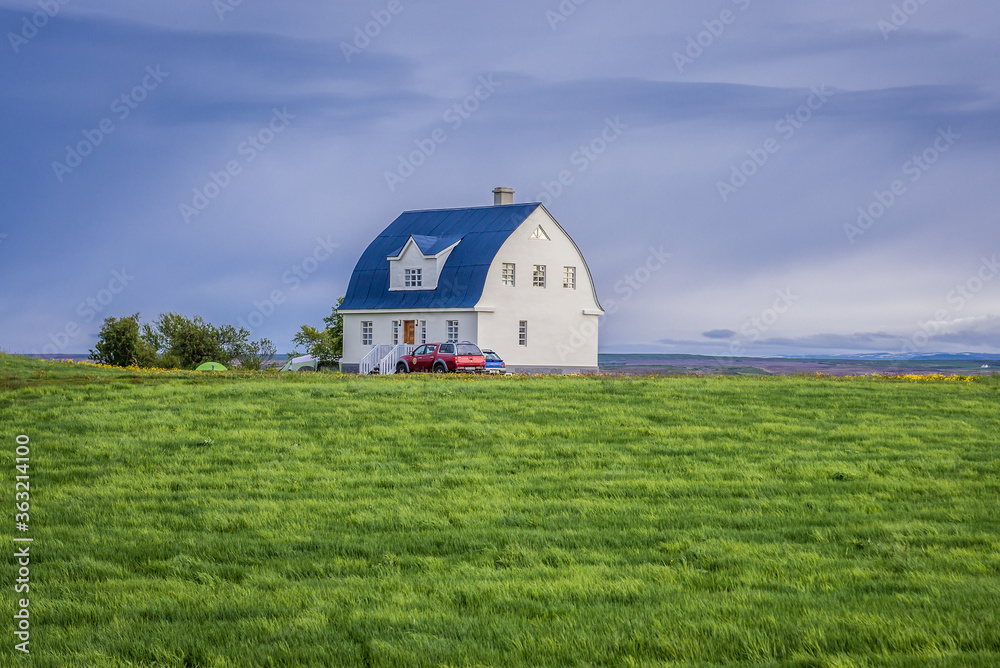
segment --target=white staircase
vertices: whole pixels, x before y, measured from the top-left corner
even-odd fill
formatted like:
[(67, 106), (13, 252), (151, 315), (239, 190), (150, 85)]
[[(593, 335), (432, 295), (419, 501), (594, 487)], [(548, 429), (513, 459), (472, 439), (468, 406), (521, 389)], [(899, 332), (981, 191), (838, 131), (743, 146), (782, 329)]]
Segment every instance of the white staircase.
[(393, 348), (380, 362), (379, 366), (381, 375), (396, 374), (396, 366), (400, 359), (405, 355), (409, 355), (416, 349), (415, 345), (400, 344)]
[(373, 345), (371, 350), (360, 363), (359, 374), (364, 375), (375, 373), (385, 375), (396, 374), (396, 365), (403, 356), (410, 354), (416, 349), (415, 345), (402, 344), (397, 346), (385, 345)]
[(373, 345), (371, 351), (361, 360), (359, 371), (360, 375), (369, 375), (376, 369), (380, 369), (380, 361), (392, 350), (392, 346), (386, 345)]

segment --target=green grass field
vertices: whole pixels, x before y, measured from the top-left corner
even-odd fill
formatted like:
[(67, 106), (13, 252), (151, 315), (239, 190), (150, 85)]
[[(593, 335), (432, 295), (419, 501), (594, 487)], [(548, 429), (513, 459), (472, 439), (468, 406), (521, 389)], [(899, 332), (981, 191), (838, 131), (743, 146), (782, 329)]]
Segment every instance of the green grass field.
[[(971, 382), (755, 377), (568, 378), (358, 377), (321, 374), (251, 375), (117, 370), (0, 356), (0, 421), (4, 426), (4, 573), (2, 666), (689, 666), (719, 664), (794, 666), (1000, 666), (1000, 377)], [(31, 656), (14, 651), (14, 479), (15, 436), (31, 438)]]

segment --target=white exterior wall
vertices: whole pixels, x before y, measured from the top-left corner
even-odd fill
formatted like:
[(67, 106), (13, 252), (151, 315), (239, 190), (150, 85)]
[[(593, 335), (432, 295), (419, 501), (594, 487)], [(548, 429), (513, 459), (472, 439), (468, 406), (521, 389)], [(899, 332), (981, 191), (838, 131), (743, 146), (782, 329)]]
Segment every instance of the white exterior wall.
[[(459, 340), (476, 342), (479, 335), (478, 314), (470, 310), (460, 311), (390, 311), (375, 311), (362, 314), (344, 314), (344, 345), (343, 364), (357, 364), (371, 351), (371, 346), (361, 346), (361, 323), (365, 321), (373, 321), (373, 344), (391, 345), (393, 341), (392, 322), (402, 320), (411, 320), (418, 321), (415, 338), (417, 345), (421, 343), (419, 324), (420, 319), (427, 321), (427, 343), (447, 341), (447, 320), (459, 320)], [(403, 343), (403, 331), (400, 327), (399, 343)]]
[[(602, 313), (585, 260), (571, 239), (540, 206), (505, 242), (491, 264), (482, 297), (477, 307), (480, 311), (479, 346), (494, 350), (504, 359), (508, 367), (580, 368), (597, 370), (598, 364), (598, 314)], [(502, 280), (503, 263), (514, 263), (516, 267), (515, 287), (504, 286)], [(563, 269), (566, 265), (576, 267), (576, 290), (563, 288)], [(536, 264), (546, 266), (546, 288), (533, 287), (533, 268)], [(528, 322), (528, 346), (519, 346), (519, 321)], [(540, 224), (550, 241), (530, 238)]]

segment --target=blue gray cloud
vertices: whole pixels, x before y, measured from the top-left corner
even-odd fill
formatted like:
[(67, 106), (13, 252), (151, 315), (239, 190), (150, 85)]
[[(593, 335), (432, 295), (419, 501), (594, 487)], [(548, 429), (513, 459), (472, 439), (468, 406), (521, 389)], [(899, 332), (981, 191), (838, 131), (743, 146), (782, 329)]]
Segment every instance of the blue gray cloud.
[[(234, 323), (264, 310), (276, 290), (285, 298), (254, 331), (287, 348), (300, 323), (318, 323), (345, 289), (354, 263), (373, 236), (404, 210), (487, 204), (494, 185), (513, 185), (519, 201), (543, 200), (586, 253), (602, 302), (619, 306), (602, 327), (601, 349), (723, 353), (735, 342), (766, 353), (890, 349), (932, 319), (950, 322), (928, 344), (950, 349), (1000, 350), (993, 323), (1000, 314), (1000, 281), (990, 279), (958, 310), (947, 296), (976, 276), (984, 257), (1000, 252), (995, 213), (1000, 199), (993, 183), (1000, 133), (995, 12), (988, 6), (925, 7), (887, 40), (877, 27), (893, 6), (856, 1), (821, 7), (789, 2), (754, 3), (682, 73), (672, 57), (730, 2), (702, 5), (586, 3), (553, 30), (545, 14), (559, 5), (514, 0), (500, 16), (486, 7), (413, 1), (348, 62), (342, 49), (382, 6), (301, 0), (278, 7), (243, 3), (221, 19), (207, 2), (180, 1), (163, 7), (120, 0), (68, 4), (16, 52), (9, 39), (38, 8), (33, 1), (0, 1), (0, 109), (4, 216), (0, 223), (0, 348), (17, 351), (86, 352), (104, 316), (174, 310)], [(390, 191), (384, 177), (437, 128), (447, 129), (447, 138), (403, 184)], [(473, 93), (481, 76), (499, 84), (457, 127), (446, 114)], [(635, 290), (624, 280), (646, 261), (652, 246), (673, 256)], [(624, 129), (619, 139), (591, 159), (580, 157), (610, 119)], [(261, 150), (241, 150), (264, 131), (276, 109), (293, 117)], [(227, 184), (189, 221), (179, 213), (215, 178)], [(61, 174), (53, 167), (84, 141), (101, 136), (76, 168)], [(770, 314), (777, 290), (792, 290), (800, 299), (772, 323)], [(337, 247), (314, 271), (299, 277), (304, 261), (325, 244)], [(150, 67), (170, 74), (131, 100)], [(958, 137), (945, 153), (931, 151), (942, 130)], [(860, 211), (880, 212), (857, 234)], [(571, 186), (552, 188), (562, 171), (571, 172)], [(220, 176), (234, 160), (240, 174)], [(114, 131), (95, 135), (106, 118)], [(113, 284), (115, 271), (135, 278)], [(925, 154), (935, 161), (912, 171)]]

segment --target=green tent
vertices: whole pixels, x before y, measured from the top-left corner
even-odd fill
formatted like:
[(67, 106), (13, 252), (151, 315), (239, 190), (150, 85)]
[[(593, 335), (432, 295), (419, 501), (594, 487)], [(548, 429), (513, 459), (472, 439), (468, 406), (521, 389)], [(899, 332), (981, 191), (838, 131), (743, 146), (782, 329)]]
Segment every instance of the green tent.
[(219, 363), (211, 362), (206, 362), (196, 368), (197, 371), (226, 371), (227, 369), (225, 366)]

